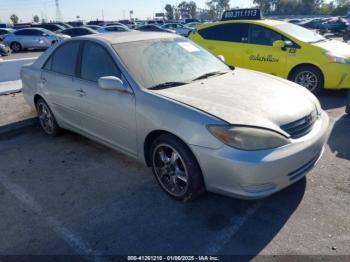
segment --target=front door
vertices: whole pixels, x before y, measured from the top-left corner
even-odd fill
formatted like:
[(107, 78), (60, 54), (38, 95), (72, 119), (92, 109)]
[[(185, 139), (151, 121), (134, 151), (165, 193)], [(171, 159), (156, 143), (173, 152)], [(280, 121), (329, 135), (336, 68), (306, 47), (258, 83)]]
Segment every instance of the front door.
[(264, 27), (256, 25), (250, 25), (249, 36), (249, 43), (245, 45), (242, 55), (245, 59), (245, 63), (244, 67), (254, 70), (263, 72), (281, 77), (285, 76), (286, 68), (286, 60), (288, 53), (286, 48), (279, 48), (273, 47), (273, 43), (278, 40), (286, 41), (284, 37), (280, 34), (274, 31)]
[(125, 85), (127, 85), (126, 81), (122, 76), (120, 71), (109, 52), (102, 46), (96, 43), (86, 41), (83, 48), (81, 63), (80, 77), (74, 79), (74, 89), (80, 90), (80, 101), (78, 104), (79, 110), (83, 124), (84, 131), (90, 135), (102, 141), (112, 145), (131, 155), (137, 155), (136, 127), (135, 104), (135, 95), (131, 92), (129, 93), (112, 90), (104, 90), (98, 87), (98, 78), (106, 76), (114, 76), (122, 79)]

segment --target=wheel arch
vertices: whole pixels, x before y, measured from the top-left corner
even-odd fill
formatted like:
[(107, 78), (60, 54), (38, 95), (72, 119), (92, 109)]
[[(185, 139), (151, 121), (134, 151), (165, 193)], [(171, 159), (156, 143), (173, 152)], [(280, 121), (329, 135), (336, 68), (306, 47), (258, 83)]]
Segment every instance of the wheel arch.
[(151, 154), (150, 154), (152, 143), (160, 136), (165, 134), (173, 136), (180, 140), (189, 150), (193, 156), (196, 160), (200, 167), (199, 162), (195, 155), (191, 149), (185, 141), (175, 134), (168, 131), (162, 130), (154, 130), (147, 135), (144, 141), (143, 150), (144, 158), (147, 166), (150, 167), (151, 165)]
[(45, 100), (41, 95), (37, 94), (35, 95), (34, 96), (34, 105), (36, 106), (39, 99), (43, 99), (45, 102)]

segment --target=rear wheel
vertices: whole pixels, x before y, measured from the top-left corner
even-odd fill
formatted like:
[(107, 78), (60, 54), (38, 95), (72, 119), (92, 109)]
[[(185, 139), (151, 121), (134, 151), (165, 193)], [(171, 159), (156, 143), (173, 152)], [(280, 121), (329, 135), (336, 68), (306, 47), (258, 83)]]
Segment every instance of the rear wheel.
[(58, 125), (54, 116), (51, 110), (47, 104), (43, 99), (39, 99), (36, 104), (37, 113), (38, 115), (40, 124), (45, 133), (51, 136), (56, 136), (60, 134), (62, 130), (61, 129)]
[(319, 94), (323, 92), (324, 82), (324, 78), (322, 72), (317, 68), (313, 66), (302, 66), (293, 71), (293, 72), (290, 77), (290, 80), (296, 83), (305, 87), (306, 88), (311, 92), (315, 94)]
[(11, 43), (10, 47), (13, 51), (14, 52), (19, 52), (23, 49), (22, 48), (21, 44), (17, 42), (12, 42), (14, 43)]
[(177, 200), (188, 202), (202, 194), (205, 190), (202, 174), (197, 161), (192, 153), (187, 146), (179, 139), (171, 135), (166, 134), (157, 138), (152, 144), (151, 151), (152, 169), (157, 181), (165, 192)]

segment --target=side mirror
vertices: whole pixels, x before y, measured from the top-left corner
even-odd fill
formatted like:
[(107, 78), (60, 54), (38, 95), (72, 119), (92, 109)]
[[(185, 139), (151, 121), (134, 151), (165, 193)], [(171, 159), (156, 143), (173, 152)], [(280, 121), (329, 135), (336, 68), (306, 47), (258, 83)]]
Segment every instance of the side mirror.
[(115, 90), (121, 92), (128, 92), (128, 88), (126, 87), (122, 81), (122, 80), (117, 77), (111, 76), (106, 76), (98, 79), (98, 85), (101, 89), (108, 90)]
[(285, 48), (285, 42), (281, 40), (278, 40), (274, 42), (273, 45), (274, 48), (281, 49)]
[(225, 63), (225, 57), (222, 55), (218, 55), (217, 57), (223, 62)]

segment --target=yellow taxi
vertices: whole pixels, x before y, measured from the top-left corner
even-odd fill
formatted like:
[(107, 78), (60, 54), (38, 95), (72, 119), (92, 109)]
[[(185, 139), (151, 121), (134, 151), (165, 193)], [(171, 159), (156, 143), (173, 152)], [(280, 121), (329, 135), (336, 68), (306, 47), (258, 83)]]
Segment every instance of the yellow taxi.
[(225, 11), (222, 21), (199, 25), (188, 37), (217, 56), (223, 56), (228, 65), (246, 68), (271, 74), (288, 79), (302, 85), (314, 93), (319, 93), (324, 89), (350, 89), (350, 45), (336, 40), (329, 40), (314, 32), (296, 25), (282, 21), (262, 19), (260, 11), (255, 9), (235, 10)]

